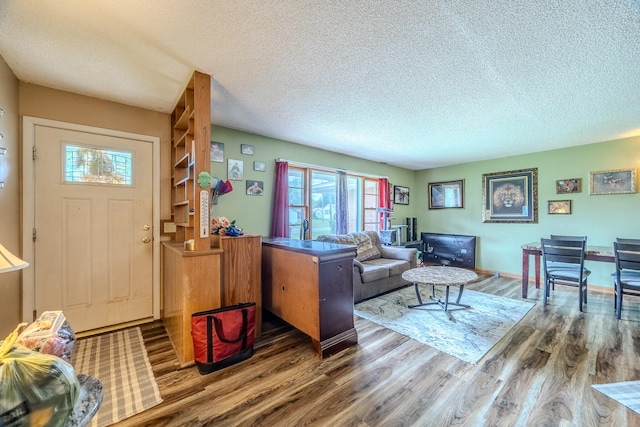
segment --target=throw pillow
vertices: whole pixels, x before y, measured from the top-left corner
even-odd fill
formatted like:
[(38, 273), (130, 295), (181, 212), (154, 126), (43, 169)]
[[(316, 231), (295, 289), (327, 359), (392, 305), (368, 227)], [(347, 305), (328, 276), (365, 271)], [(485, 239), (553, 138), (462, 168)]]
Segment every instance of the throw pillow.
[(353, 242), (357, 247), (356, 255), (356, 259), (361, 262), (364, 261), (381, 257), (381, 253), (375, 244), (371, 243), (371, 238), (365, 233), (359, 232), (349, 234)]

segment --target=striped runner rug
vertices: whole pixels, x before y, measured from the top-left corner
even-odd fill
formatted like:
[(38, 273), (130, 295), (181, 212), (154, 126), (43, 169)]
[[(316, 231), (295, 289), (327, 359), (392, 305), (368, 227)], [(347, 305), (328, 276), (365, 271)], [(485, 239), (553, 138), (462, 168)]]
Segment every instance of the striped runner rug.
[(77, 374), (86, 374), (95, 377), (103, 384), (104, 394), (102, 403), (97, 413), (92, 420), (90, 426), (95, 427), (101, 427), (110, 425), (141, 412), (158, 404), (162, 401), (152, 370), (144, 344), (140, 328), (136, 327), (101, 335), (79, 339), (71, 362)]
[(592, 387), (609, 397), (626, 406), (630, 409), (640, 414), (640, 381), (630, 381), (626, 382), (622, 382), (605, 384), (593, 384)]

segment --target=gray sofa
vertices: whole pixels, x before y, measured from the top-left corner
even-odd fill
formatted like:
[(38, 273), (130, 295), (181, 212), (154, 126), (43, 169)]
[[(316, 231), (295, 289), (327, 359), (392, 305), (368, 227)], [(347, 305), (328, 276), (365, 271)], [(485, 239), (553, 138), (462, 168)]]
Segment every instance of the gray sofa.
[(410, 284), (401, 277), (403, 272), (417, 266), (417, 248), (405, 248), (382, 245), (378, 233), (372, 230), (344, 235), (322, 235), (317, 238), (318, 241), (350, 245), (355, 245), (357, 249), (356, 256), (353, 263), (353, 274), (354, 302), (356, 303), (394, 289)]

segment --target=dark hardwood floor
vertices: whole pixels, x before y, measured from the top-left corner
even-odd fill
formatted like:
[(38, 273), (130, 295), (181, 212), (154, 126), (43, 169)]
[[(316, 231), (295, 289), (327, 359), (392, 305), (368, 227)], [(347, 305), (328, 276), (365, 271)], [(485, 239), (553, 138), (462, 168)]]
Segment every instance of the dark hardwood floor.
[[(530, 287), (528, 299), (537, 305), (491, 350), (475, 366), (363, 319), (356, 318), (359, 344), (324, 360), (315, 357), (309, 337), (276, 320), (265, 322), (262, 337), (257, 340), (253, 358), (229, 368), (202, 377), (194, 366), (180, 369), (163, 325), (159, 321), (141, 326), (149, 356), (164, 402), (158, 406), (121, 422), (117, 426), (298, 426), (302, 425), (347, 426), (640, 426), (639, 415), (593, 389), (590, 384), (640, 380), (640, 300), (629, 297), (620, 321), (615, 318), (612, 294), (589, 291), (586, 313), (578, 312), (577, 288), (557, 286), (548, 306), (542, 306), (542, 292)], [(518, 280), (504, 277), (484, 276), (467, 288), (515, 299), (520, 299), (521, 288)]]

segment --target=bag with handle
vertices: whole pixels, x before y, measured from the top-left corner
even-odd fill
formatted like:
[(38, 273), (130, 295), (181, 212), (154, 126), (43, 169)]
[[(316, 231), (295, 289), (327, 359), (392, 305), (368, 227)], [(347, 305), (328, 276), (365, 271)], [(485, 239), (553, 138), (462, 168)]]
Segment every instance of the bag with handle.
[(253, 355), (255, 328), (256, 302), (249, 302), (191, 314), (191, 331), (194, 349), (194, 359), (200, 374), (207, 374), (227, 367), (249, 358)]

